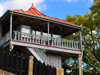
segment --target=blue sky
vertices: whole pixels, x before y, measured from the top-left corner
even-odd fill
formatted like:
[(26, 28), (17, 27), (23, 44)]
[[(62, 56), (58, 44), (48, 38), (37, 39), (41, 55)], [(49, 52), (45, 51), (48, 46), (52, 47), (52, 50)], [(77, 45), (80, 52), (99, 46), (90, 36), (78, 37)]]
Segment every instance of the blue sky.
[(90, 12), (90, 9), (89, 9), (92, 5), (93, 4), (93, 0), (0, 0), (0, 16), (2, 16), (2, 15), (6, 10), (11, 9), (19, 9), (28, 10), (32, 3), (33, 2), (35, 7), (40, 11), (46, 15), (57, 18), (66, 19), (66, 14), (74, 15), (77, 14), (83, 15), (87, 13), (85, 12)]

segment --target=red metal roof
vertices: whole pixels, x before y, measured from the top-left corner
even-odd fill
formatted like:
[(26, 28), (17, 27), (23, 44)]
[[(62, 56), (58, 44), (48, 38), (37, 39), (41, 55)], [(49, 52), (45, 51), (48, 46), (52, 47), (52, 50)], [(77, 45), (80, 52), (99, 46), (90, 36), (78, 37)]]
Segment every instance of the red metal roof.
[(45, 15), (37, 10), (33, 5), (33, 2), (32, 5), (28, 11), (25, 11), (21, 9), (15, 10), (12, 11), (16, 11), (29, 14), (35, 15), (47, 18), (55, 20), (62, 22), (71, 24), (77, 26), (79, 25), (77, 25), (72, 23), (64, 20), (62, 19), (52, 17)]

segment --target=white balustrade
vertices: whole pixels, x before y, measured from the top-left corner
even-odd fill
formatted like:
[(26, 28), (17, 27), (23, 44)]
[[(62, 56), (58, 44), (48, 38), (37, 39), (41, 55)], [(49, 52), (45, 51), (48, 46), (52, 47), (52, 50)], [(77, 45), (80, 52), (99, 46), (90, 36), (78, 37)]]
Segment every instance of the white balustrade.
[[(33, 43), (40, 44), (47, 45), (48, 41), (48, 37), (44, 36), (31, 34), (19, 32), (17, 31), (13, 31), (14, 36), (13, 34), (13, 40), (21, 41)], [(79, 42), (77, 41), (70, 40), (58, 38), (50, 37), (49, 40), (49, 45), (54, 46), (66, 48), (77, 49), (79, 49)], [(3, 44), (9, 40), (10, 38), (9, 39), (10, 35), (9, 37), (9, 32), (5, 34), (2, 39), (2, 44)]]

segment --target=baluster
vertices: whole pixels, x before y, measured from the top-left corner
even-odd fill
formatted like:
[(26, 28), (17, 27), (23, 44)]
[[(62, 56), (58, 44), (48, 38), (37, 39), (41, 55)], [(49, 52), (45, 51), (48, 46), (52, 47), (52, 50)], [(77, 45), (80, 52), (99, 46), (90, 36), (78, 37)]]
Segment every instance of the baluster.
[(36, 35), (32, 35), (33, 42), (32, 40), (33, 44), (34, 42), (34, 36)]
[(72, 42), (72, 49), (73, 47), (73, 40)]
[(22, 32), (21, 34), (21, 42), (22, 40)]
[(40, 44), (40, 36), (38, 36), (38, 44)]
[(70, 42), (70, 49), (71, 47), (72, 43), (71, 45), (71, 39)]
[(75, 40), (74, 42), (74, 49), (75, 47)]
[(70, 47), (70, 40), (68, 40), (69, 44), (69, 49)]
[(43, 41), (43, 36), (41, 36), (41, 45)]
[(37, 34), (37, 45), (38, 43), (39, 36)]
[(51, 37), (51, 44), (52, 42), (51, 46), (53, 46), (53, 37)]
[(58, 39), (58, 46), (61, 47), (61, 39)]
[(37, 43), (37, 35), (34, 37), (36, 38), (35, 43)]
[(45, 46), (45, 37), (43, 37), (44, 43)]
[(78, 49), (80, 49), (79, 42), (78, 43)]
[(58, 44), (59, 48), (61, 45), (61, 41), (62, 40), (58, 39)]
[(24, 32), (24, 43), (25, 41), (26, 34)]
[(63, 38), (62, 40), (62, 48), (63, 46)]
[(17, 34), (16, 30), (15, 32), (14, 30), (14, 40), (16, 40)]
[(26, 34), (27, 36), (26, 40), (27, 38), (27, 43), (28, 41), (28, 34)]
[(54, 46), (56, 46), (56, 38), (54, 38)]
[(78, 41), (77, 43), (77, 50), (78, 48)]
[(30, 35), (30, 43), (31, 41), (31, 33)]
[(19, 42), (19, 38), (20, 32), (18, 32), (18, 40)]
[(69, 45), (68, 44), (69, 41), (67, 39), (67, 49)]
[(66, 40), (64, 40), (64, 47), (66, 47)]
[(75, 40), (75, 49), (77, 49), (77, 42)]
[(57, 47), (58, 45), (58, 37), (57, 39)]

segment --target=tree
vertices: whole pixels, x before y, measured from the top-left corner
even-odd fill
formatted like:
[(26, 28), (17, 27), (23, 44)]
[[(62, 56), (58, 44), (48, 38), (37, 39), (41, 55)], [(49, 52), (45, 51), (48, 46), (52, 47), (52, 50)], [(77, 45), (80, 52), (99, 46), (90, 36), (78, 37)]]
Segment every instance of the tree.
[[(90, 9), (91, 11), (91, 13), (88, 13), (83, 16), (79, 15), (73, 15), (75, 16), (68, 15), (66, 16), (66, 20), (82, 26), (83, 28), (84, 26), (83, 32), (82, 30), (83, 44), (83, 55), (84, 53), (83, 58), (83, 63), (84, 63), (83, 67), (84, 75), (100, 75), (100, 0), (94, 0), (94, 3)], [(75, 40), (79, 40), (79, 35), (78, 33), (74, 33), (74, 36), (73, 34), (67, 37), (66, 38), (66, 39), (70, 39), (70, 38)]]

